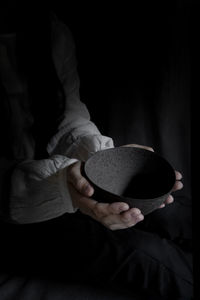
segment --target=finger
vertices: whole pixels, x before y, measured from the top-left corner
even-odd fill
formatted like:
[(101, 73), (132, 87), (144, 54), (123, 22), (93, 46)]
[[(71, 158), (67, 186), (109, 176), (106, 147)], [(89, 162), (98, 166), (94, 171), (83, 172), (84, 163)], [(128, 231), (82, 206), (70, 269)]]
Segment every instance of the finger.
[(95, 206), (92, 208), (92, 212), (96, 220), (97, 218), (100, 222), (101, 218), (103, 218), (105, 216), (109, 215), (110, 214), (108, 209), (109, 205), (108, 203), (101, 203), (97, 202)]
[(165, 204), (170, 204), (174, 202), (174, 199), (172, 195), (169, 195), (167, 199), (165, 200)]
[(128, 210), (129, 209), (129, 205), (127, 203), (123, 202), (115, 202), (110, 204), (109, 203), (108, 209), (110, 214), (119, 214), (123, 212)]
[(82, 194), (89, 197), (94, 193), (94, 189), (93, 188), (86, 179), (86, 178), (83, 177), (81, 173), (81, 162), (76, 162), (68, 167), (67, 172), (67, 178), (68, 182), (72, 183), (72, 184), (75, 188), (78, 191)]
[(73, 202), (74, 206), (80, 209), (85, 213), (87, 210), (87, 214), (90, 214), (91, 216), (91, 212), (92, 212), (95, 205), (96, 205), (97, 201), (91, 198), (84, 197), (73, 185), (72, 183), (68, 182), (69, 191)]
[(96, 218), (101, 219), (103, 217), (108, 216), (114, 214), (119, 214), (124, 211), (128, 210), (129, 208), (128, 204), (123, 202), (117, 202), (109, 204), (110, 203), (103, 203), (97, 202), (95, 206), (93, 208), (93, 213), (95, 214)]
[(132, 222), (130, 223), (137, 221), (139, 217), (139, 221), (143, 215), (142, 215), (140, 210), (137, 208), (132, 208), (130, 209), (126, 212), (125, 212), (120, 215), (120, 219), (123, 223), (127, 224), (125, 223), (129, 223)]
[(94, 213), (94, 209), (93, 209), (95, 206), (97, 202), (97, 201), (91, 198), (84, 197), (80, 197), (82, 198), (79, 198), (79, 208), (83, 213), (88, 215), (97, 220), (97, 221), (101, 221), (100, 220)]
[(101, 221), (106, 227), (112, 230), (114, 230), (128, 228), (133, 226), (140, 221), (144, 220), (144, 216), (140, 213), (137, 211), (132, 211), (132, 208), (127, 215), (127, 213), (124, 214), (126, 214), (125, 216), (119, 215), (111, 215), (104, 217)]
[(181, 180), (182, 178), (182, 174), (178, 171), (175, 170), (176, 181), (177, 180)]
[(127, 223), (116, 223), (109, 226), (109, 229), (112, 230), (117, 230), (129, 228), (135, 226), (136, 224), (144, 219), (144, 216), (139, 217), (138, 215), (137, 219), (136, 217), (132, 223), (131, 221)]
[(148, 146), (141, 145), (135, 144), (126, 144), (128, 145), (124, 145), (120, 147), (135, 147), (148, 150), (154, 152), (153, 148)]
[(183, 188), (183, 183), (180, 181), (176, 181), (172, 189), (172, 192), (179, 190)]

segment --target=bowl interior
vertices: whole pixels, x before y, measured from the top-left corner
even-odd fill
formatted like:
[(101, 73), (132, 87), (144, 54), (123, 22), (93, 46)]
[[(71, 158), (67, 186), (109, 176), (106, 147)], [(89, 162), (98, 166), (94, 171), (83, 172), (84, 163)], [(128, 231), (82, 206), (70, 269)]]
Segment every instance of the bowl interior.
[(118, 148), (107, 149), (96, 153), (85, 162), (84, 169), (85, 173), (89, 181), (95, 186), (101, 189), (119, 196), (140, 199), (147, 199), (156, 198), (168, 193), (173, 187), (175, 180), (175, 176), (174, 171), (170, 164), (163, 158), (153, 152), (144, 149), (132, 147), (116, 147)]

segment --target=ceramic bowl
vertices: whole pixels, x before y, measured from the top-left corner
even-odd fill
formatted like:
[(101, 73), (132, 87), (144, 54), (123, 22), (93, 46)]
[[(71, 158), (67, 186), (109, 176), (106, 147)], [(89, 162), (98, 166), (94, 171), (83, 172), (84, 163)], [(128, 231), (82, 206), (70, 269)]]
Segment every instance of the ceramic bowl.
[(144, 215), (148, 214), (156, 209), (164, 202), (171, 192), (175, 182), (175, 174), (174, 170), (168, 161), (154, 152), (139, 148), (133, 147), (117, 147), (97, 152), (86, 161), (83, 166), (83, 174), (94, 188), (95, 192), (92, 198), (100, 202), (108, 203), (117, 202), (125, 202), (129, 204), (129, 207), (138, 207)]

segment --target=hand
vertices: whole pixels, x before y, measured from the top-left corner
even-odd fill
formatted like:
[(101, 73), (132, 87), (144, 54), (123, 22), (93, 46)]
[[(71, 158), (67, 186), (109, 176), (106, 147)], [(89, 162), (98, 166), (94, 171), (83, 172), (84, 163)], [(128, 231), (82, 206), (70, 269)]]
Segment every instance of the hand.
[[(176, 171), (175, 172), (176, 181), (173, 187), (172, 192), (178, 191), (179, 190), (183, 188), (183, 184), (180, 180), (182, 179), (182, 174), (180, 172)], [(165, 203), (164, 203), (159, 207), (161, 208), (165, 207), (166, 204), (169, 204), (174, 202), (174, 199), (172, 195), (169, 195), (167, 199), (166, 198)]]
[[(180, 181), (182, 178), (182, 174), (179, 172), (175, 170), (175, 173), (176, 181), (173, 188), (172, 192), (178, 191), (179, 190), (183, 188), (183, 185), (181, 181)], [(126, 145), (121, 146), (124, 147), (135, 147), (144, 149), (154, 152), (153, 148), (151, 147), (135, 144), (128, 144)], [(165, 203), (164, 203), (158, 208), (162, 208), (165, 207), (166, 204), (169, 204), (174, 202), (174, 199), (172, 195), (169, 195), (167, 199), (166, 198)]]
[(70, 165), (67, 169), (67, 181), (72, 201), (75, 207), (79, 208), (82, 213), (88, 215), (102, 224), (106, 227), (112, 230), (124, 229), (133, 226), (140, 221), (142, 221), (144, 218), (139, 209), (135, 208), (129, 209), (129, 205), (123, 202), (107, 203), (100, 203), (89, 197), (93, 195), (94, 191), (93, 187), (89, 183), (81, 174), (81, 163), (80, 161)]

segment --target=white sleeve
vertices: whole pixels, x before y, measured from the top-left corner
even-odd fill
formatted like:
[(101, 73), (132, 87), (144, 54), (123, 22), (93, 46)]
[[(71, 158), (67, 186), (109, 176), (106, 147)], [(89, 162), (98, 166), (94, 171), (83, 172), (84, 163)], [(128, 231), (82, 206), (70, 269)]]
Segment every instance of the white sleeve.
[[(48, 145), (47, 150), (50, 155), (55, 154), (61, 154), (66, 156), (84, 161), (95, 152), (101, 150), (114, 147), (112, 138), (102, 135), (94, 123), (90, 119), (90, 115), (86, 106), (80, 99), (79, 90), (79, 78), (77, 70), (77, 64), (75, 54), (75, 45), (71, 34), (68, 28), (62, 22), (56, 21), (54, 28), (54, 33), (56, 37), (56, 43), (57, 47), (54, 52), (54, 59), (56, 68), (64, 90), (65, 100), (65, 109), (64, 118), (59, 127), (56, 135), (52, 137), (52, 138)], [(62, 49), (62, 51), (58, 51), (58, 49)]]
[(25, 223), (31, 223), (45, 221), (60, 216), (66, 212), (71, 213), (75, 212), (76, 208), (73, 207), (67, 186), (66, 173), (66, 167), (78, 160), (68, 158), (60, 155), (54, 155), (48, 159), (38, 160), (33, 160), (25, 161), (19, 164), (12, 174), (11, 181), (10, 206), (9, 212), (11, 220), (22, 224)]
[(68, 29), (63, 23), (56, 21), (54, 29), (54, 42), (53, 57), (58, 75), (63, 87), (65, 96), (65, 107), (64, 118), (60, 125), (56, 134), (52, 138), (47, 146), (47, 150), (50, 156), (50, 159), (27, 161), (21, 163), (12, 174), (10, 204), (10, 215), (12, 220), (21, 223), (30, 223), (43, 221), (60, 216), (66, 212), (72, 213), (77, 210), (73, 207), (71, 198), (68, 190), (66, 178), (66, 167), (78, 160), (84, 161), (90, 156), (97, 151), (113, 147), (113, 140), (101, 134), (95, 124), (90, 120), (90, 116), (86, 106), (80, 99), (79, 92), (79, 80), (76, 65), (74, 42)]

